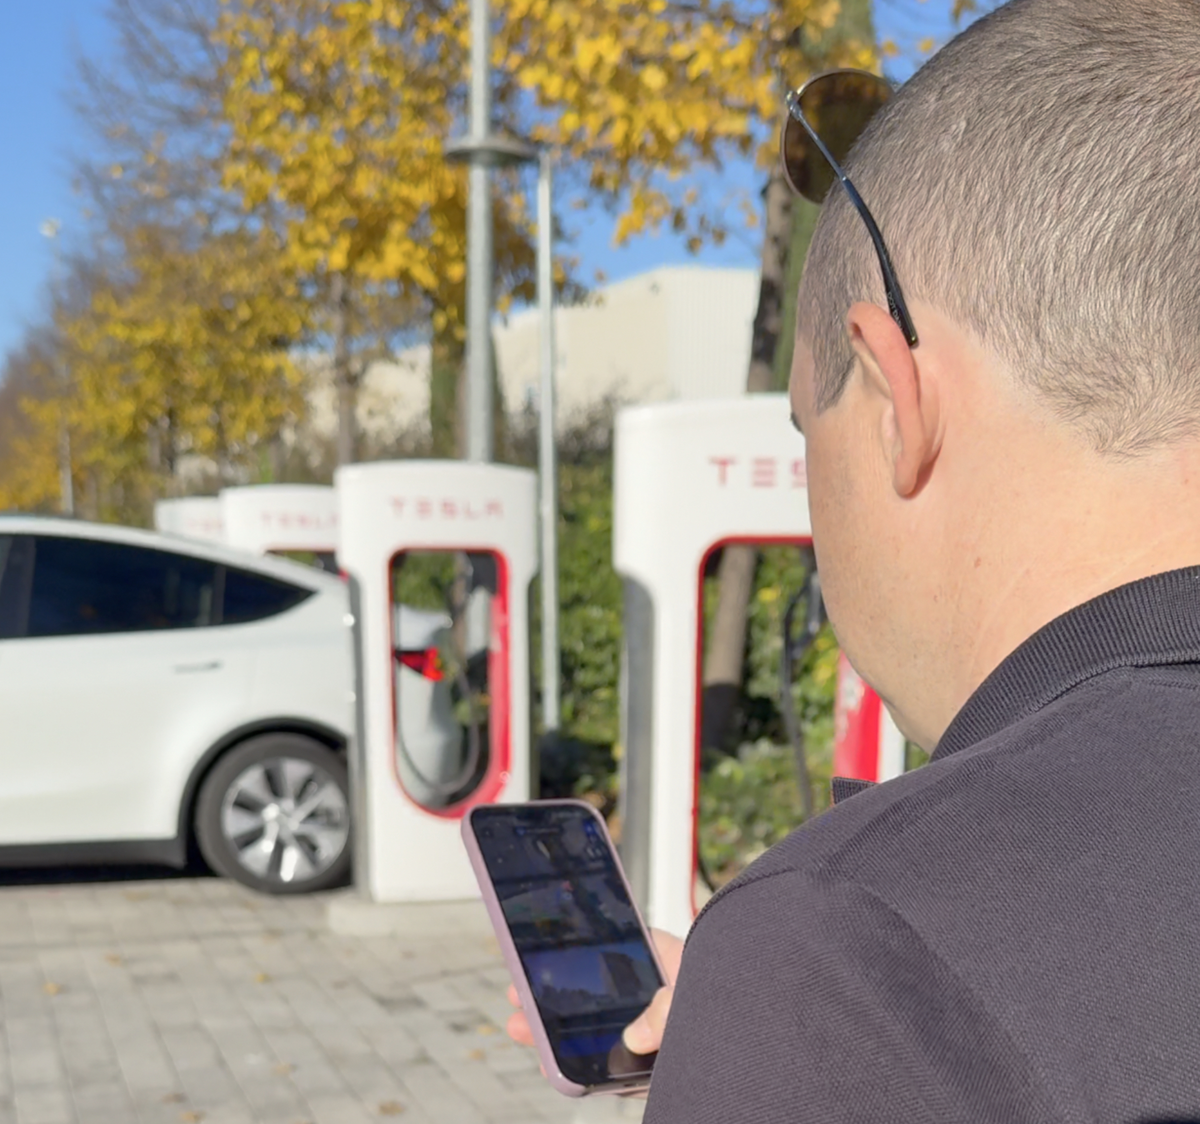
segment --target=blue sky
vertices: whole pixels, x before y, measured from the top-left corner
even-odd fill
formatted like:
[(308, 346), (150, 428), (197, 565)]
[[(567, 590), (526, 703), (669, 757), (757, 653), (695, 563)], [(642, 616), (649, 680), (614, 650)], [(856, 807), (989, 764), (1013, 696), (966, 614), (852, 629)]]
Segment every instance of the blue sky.
[[(61, 219), (66, 243), (80, 230), (79, 203), (70, 189), (70, 155), (87, 143), (68, 107), (67, 97), (78, 52), (103, 59), (112, 49), (104, 14), (107, 0), (0, 0), (0, 152), (4, 154), (0, 193), (0, 358), (19, 342), (26, 324), (36, 319), (44, 303), (44, 286), (52, 265), (51, 247), (38, 228), (46, 218)], [(605, 214), (565, 215), (578, 237), (570, 251), (581, 258), (583, 280), (589, 281), (596, 269), (615, 280), (657, 265), (693, 262), (709, 265), (755, 266), (758, 254), (751, 235), (733, 238), (721, 249), (706, 248), (698, 259), (689, 255), (679, 239), (667, 235), (641, 237), (622, 250), (611, 246), (612, 222)], [(880, 31), (906, 45), (925, 33), (942, 39), (948, 32), (947, 0), (878, 0)]]
[(19, 342), (25, 323), (35, 318), (42, 305), (42, 288), (52, 265), (51, 247), (38, 228), (45, 219), (58, 218), (65, 223), (64, 237), (69, 237), (71, 219), (78, 214), (79, 203), (71, 194), (69, 154), (81, 141), (66, 102), (77, 49), (104, 53), (108, 44), (101, 0), (6, 0), (0, 4), (0, 152), (4, 153), (0, 191), (0, 356)]

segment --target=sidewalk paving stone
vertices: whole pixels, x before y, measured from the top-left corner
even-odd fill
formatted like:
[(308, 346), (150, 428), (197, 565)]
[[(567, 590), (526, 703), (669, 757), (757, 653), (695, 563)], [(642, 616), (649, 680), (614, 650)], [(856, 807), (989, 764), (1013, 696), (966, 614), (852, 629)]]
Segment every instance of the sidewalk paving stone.
[[(161, 880), (0, 885), (0, 1124), (376, 1124), (394, 1119), (415, 1124), (638, 1124), (642, 1106), (634, 1100), (563, 1098), (547, 1085), (531, 1052), (516, 1046), (505, 1036), (507, 976), (482, 910), (460, 903), (374, 911), (348, 894), (267, 899), (215, 878), (173, 878)], [(331, 927), (328, 919), (337, 910), (351, 922)]]

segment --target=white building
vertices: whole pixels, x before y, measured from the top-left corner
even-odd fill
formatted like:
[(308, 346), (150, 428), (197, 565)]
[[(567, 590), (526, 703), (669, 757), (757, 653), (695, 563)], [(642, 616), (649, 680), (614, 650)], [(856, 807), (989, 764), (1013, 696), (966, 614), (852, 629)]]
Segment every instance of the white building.
[[(555, 313), (556, 381), (559, 414), (564, 420), (606, 399), (637, 403), (677, 399), (736, 397), (744, 393), (758, 289), (758, 277), (754, 270), (718, 269), (685, 266), (659, 268), (610, 285), (596, 292), (585, 304), (559, 308)], [(495, 332), (497, 365), (505, 401), (510, 410), (537, 403), (539, 382), (539, 314), (535, 308), (519, 312)]]
[[(744, 392), (759, 285), (755, 270), (682, 266), (656, 269), (601, 288), (580, 305), (559, 307), (555, 312), (557, 415), (563, 424), (604, 400), (638, 403), (676, 399), (737, 397)], [(386, 442), (396, 432), (428, 425), (430, 351), (426, 345), (401, 353), (393, 362), (372, 363), (362, 379), (358, 405), (359, 423), (366, 439)], [(539, 380), (539, 314), (528, 308), (495, 325), (494, 334), (497, 367), (506, 406), (511, 411), (537, 405)], [(337, 430), (336, 396), (326, 364), (320, 365), (309, 396), (310, 426), (315, 434), (331, 439)]]
[[(392, 361), (375, 361), (369, 364), (360, 382), (356, 410), (360, 432), (369, 443), (385, 444), (402, 431), (428, 428), (429, 398), (430, 348), (427, 344), (405, 350)], [(338, 429), (338, 407), (331, 360), (323, 356), (309, 361), (308, 417), (304, 429), (325, 442), (335, 440)]]

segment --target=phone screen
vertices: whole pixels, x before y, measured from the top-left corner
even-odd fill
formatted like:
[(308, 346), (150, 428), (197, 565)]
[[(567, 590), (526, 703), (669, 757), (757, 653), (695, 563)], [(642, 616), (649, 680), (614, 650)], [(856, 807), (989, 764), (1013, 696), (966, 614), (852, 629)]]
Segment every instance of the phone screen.
[(472, 812), (472, 825), (483, 859), (563, 1076), (585, 1087), (649, 1074), (655, 1055), (632, 1055), (621, 1043), (622, 1030), (645, 1009), (663, 982), (641, 924), (604, 833), (593, 814), (583, 807), (549, 804), (544, 806), (482, 807)]

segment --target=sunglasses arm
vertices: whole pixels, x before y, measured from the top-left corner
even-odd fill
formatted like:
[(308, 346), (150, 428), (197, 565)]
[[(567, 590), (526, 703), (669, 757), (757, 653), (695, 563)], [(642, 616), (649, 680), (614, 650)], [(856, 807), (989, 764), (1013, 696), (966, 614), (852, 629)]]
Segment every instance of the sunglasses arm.
[(867, 228), (875, 249), (884, 279), (887, 302), (890, 314), (902, 331), (910, 347), (917, 345), (918, 339), (914, 324), (909, 313), (879, 228), (870, 211), (843, 169), (802, 112), (798, 95), (793, 93), (787, 96), (787, 108), (789, 113), (803, 128), (831, 167)]
[(885, 282), (885, 291), (890, 314), (902, 331), (910, 347), (917, 346), (918, 339), (914, 324), (908, 311), (893, 267), (880, 231), (872, 215), (854, 186), (835, 162), (833, 166), (849, 198), (865, 223), (874, 246)]

